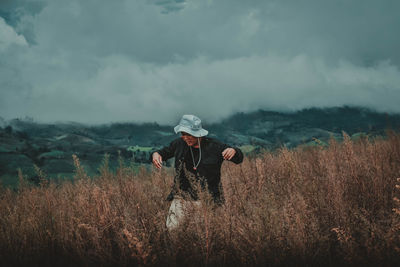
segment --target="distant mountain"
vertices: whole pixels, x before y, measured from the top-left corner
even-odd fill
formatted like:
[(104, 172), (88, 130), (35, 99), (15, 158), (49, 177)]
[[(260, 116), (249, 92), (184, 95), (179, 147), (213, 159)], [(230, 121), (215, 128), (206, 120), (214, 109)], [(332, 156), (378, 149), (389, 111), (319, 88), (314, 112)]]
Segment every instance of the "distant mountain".
[(260, 110), (252, 113), (238, 113), (226, 119), (220, 123), (209, 126), (210, 130), (227, 142), (231, 142), (239, 145), (247, 143), (254, 143), (271, 148), (275, 148), (284, 145), (291, 147), (310, 141), (314, 138), (323, 139), (329, 139), (331, 136), (340, 138), (343, 131), (350, 135), (356, 134), (362, 132), (372, 135), (383, 135), (386, 129), (391, 129), (398, 130), (400, 126), (400, 114), (388, 114), (375, 112), (364, 108), (348, 107), (324, 108), (323, 109), (315, 108), (305, 109), (297, 112), (289, 113), (284, 113)]
[[(104, 125), (92, 126), (76, 123), (62, 123), (44, 124), (36, 123), (30, 118), (7, 121), (0, 117), (0, 176), (2, 183), (11, 184), (15, 183), (17, 172), (17, 168), (21, 168), (25, 174), (33, 180), (38, 180), (33, 168), (33, 164), (37, 165), (50, 176), (72, 176), (74, 169), (72, 158), (72, 154), (76, 154), (90, 174), (96, 174), (105, 154), (109, 154), (111, 167), (116, 166), (118, 156), (134, 165), (146, 163), (152, 150), (167, 144), (177, 137), (173, 130), (174, 125), (160, 125), (156, 123), (137, 124), (133, 123), (116, 123)], [(384, 135), (386, 129), (400, 130), (400, 115), (375, 112), (364, 108), (348, 107), (338, 107), (321, 109), (313, 108), (290, 113), (285, 113), (261, 110), (250, 113), (237, 113), (217, 123), (202, 126), (210, 131), (210, 136), (232, 145), (241, 147), (245, 152), (257, 152), (260, 148), (273, 149), (283, 146), (292, 147), (313, 144), (313, 140), (318, 139), (322, 142), (327, 142), (330, 137), (340, 139), (343, 131), (351, 136), (368, 135)]]

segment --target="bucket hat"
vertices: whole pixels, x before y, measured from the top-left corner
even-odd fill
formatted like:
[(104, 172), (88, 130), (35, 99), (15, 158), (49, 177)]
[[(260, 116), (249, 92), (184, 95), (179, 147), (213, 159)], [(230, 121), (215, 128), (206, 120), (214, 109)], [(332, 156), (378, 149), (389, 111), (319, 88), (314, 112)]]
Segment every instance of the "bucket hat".
[(198, 137), (206, 136), (208, 133), (208, 131), (202, 128), (201, 120), (197, 117), (193, 115), (183, 115), (182, 118), (179, 123), (174, 129), (175, 133), (181, 132), (185, 132), (193, 136)]

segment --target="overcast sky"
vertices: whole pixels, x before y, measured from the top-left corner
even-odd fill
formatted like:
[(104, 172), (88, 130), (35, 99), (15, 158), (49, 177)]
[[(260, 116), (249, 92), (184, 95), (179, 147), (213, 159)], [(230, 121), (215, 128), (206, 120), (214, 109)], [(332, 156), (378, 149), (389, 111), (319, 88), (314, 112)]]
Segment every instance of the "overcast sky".
[(247, 112), (259, 109), (282, 111), (293, 111), (304, 108), (350, 105), (363, 106), (386, 112), (400, 112), (400, 0), (247, 0), (47, 0), (0, 0), (0, 116), (6, 119), (29, 116), (41, 122), (70, 121), (93, 123), (127, 121), (175, 124), (184, 113), (195, 114), (207, 122), (213, 122), (239, 111)]

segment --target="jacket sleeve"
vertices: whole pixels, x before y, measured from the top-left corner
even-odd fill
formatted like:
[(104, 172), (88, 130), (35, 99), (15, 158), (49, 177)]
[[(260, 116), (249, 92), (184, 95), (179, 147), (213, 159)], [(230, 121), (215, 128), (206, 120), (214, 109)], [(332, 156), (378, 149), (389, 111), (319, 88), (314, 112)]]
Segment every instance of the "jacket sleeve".
[(168, 146), (166, 146), (159, 150), (154, 151), (150, 154), (150, 158), (149, 159), (151, 163), (152, 161), (152, 155), (156, 152), (158, 152), (161, 156), (163, 161), (166, 161), (171, 158), (174, 157), (175, 152), (177, 144), (177, 140), (173, 140)]
[(243, 154), (241, 150), (239, 148), (235, 147), (229, 146), (226, 144), (221, 144), (222, 146), (222, 151), (223, 151), (227, 148), (233, 148), (236, 152), (234, 156), (230, 161), (235, 162), (233, 163), (238, 164), (242, 163), (243, 159)]

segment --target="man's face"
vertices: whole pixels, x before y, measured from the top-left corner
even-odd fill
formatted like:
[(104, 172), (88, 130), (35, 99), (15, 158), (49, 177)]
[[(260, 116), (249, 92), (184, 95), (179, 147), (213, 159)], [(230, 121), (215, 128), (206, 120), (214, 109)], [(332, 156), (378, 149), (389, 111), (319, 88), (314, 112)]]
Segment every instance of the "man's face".
[(181, 132), (181, 138), (185, 141), (188, 146), (192, 146), (197, 145), (198, 141), (198, 138), (191, 135), (185, 132)]

